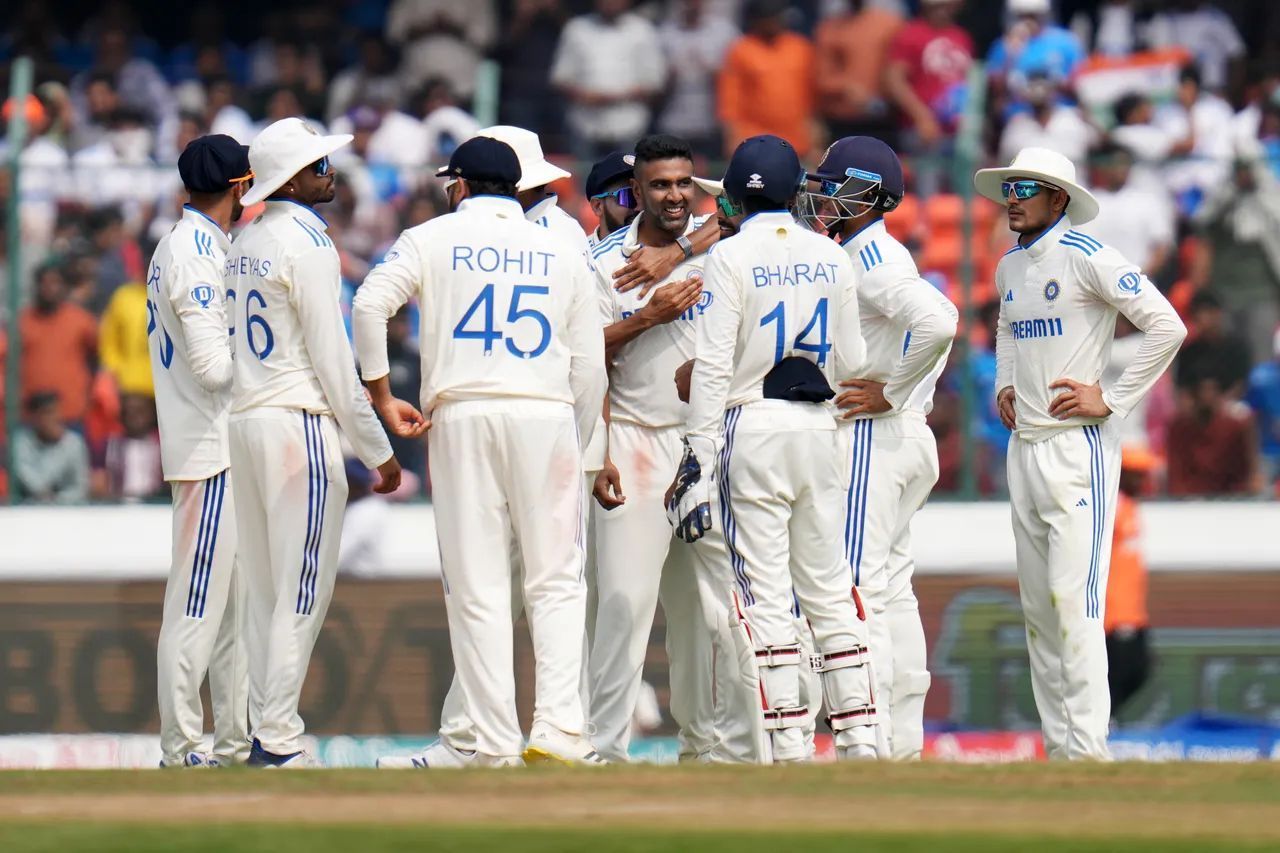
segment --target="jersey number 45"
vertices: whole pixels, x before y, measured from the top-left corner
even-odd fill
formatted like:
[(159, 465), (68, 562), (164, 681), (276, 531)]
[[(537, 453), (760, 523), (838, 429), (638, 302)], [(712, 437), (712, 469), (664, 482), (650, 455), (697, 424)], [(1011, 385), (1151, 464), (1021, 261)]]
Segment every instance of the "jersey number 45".
[(512, 329), (508, 328), (506, 332), (495, 327), (495, 285), (487, 284), (471, 304), (453, 330), (453, 339), (458, 340), (481, 340), (484, 345), (484, 354), (488, 356), (492, 354), (496, 341), (505, 339), (506, 350), (514, 356), (526, 359), (539, 357), (546, 350), (550, 342), (552, 330), (548, 318), (539, 310), (521, 306), (522, 297), (541, 297), (550, 294), (547, 286), (517, 285), (512, 289), (505, 322), (511, 326), (523, 321), (536, 323), (540, 336), (534, 346), (527, 350), (521, 349), (512, 338)]

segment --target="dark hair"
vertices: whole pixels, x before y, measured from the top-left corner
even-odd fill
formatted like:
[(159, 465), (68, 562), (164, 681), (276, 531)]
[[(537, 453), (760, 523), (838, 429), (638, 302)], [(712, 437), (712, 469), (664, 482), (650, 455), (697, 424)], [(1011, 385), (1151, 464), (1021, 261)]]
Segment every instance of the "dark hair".
[(38, 413), (57, 404), (60, 399), (58, 394), (53, 391), (37, 391), (30, 394), (26, 400), (26, 407), (27, 413), (33, 415)]
[(1212, 289), (1203, 289), (1195, 293), (1192, 298), (1189, 305), (1189, 313), (1195, 313), (1199, 311), (1208, 309), (1213, 310), (1221, 310), (1223, 306), (1221, 299)]
[(1148, 102), (1146, 96), (1132, 91), (1118, 99), (1113, 106), (1113, 112), (1117, 124), (1125, 124), (1136, 110)]
[(667, 134), (651, 134), (643, 137), (636, 143), (634, 150), (635, 164), (671, 159), (682, 159), (693, 160), (693, 152), (689, 142), (679, 137)]
[(1105, 140), (1090, 149), (1089, 156), (1090, 162), (1101, 165), (1106, 165), (1121, 157), (1131, 163), (1134, 159), (1133, 152), (1127, 147), (1112, 140)]
[(113, 91), (117, 90), (116, 76), (109, 72), (103, 70), (94, 71), (88, 76), (85, 87), (86, 89), (95, 83), (104, 83)]
[(1198, 67), (1195, 63), (1188, 63), (1181, 68), (1179, 72), (1179, 83), (1194, 82), (1198, 89), (1202, 87), (1202, 78), (1201, 73)]
[(517, 188), (515, 183), (485, 180), (466, 180), (470, 195), (488, 195), (515, 198), (517, 194)]

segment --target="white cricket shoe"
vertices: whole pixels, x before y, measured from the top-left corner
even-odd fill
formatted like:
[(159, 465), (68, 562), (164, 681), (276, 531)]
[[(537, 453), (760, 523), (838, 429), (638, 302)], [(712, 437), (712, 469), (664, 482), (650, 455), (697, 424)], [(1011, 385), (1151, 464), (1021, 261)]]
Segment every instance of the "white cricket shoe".
[(174, 768), (206, 768), (212, 766), (218, 766), (216, 762), (211, 760), (206, 754), (192, 751), (185, 754), (180, 761), (170, 762), (160, 761), (160, 767), (165, 769)]
[(307, 751), (303, 750), (292, 754), (278, 763), (265, 765), (267, 768), (286, 769), (323, 769), (325, 765), (321, 760)]
[(492, 756), (472, 751), (459, 750), (440, 738), (420, 754), (407, 756), (388, 756), (379, 758), (376, 763), (378, 769), (460, 769), (470, 767), (480, 767), (495, 768), (523, 766), (523, 762), (519, 756)]
[(532, 733), (527, 746), (523, 753), (523, 759), (527, 764), (544, 763), (556, 763), (568, 765), (591, 765), (600, 766), (608, 763), (587, 740), (579, 735), (571, 735), (549, 726), (539, 726)]

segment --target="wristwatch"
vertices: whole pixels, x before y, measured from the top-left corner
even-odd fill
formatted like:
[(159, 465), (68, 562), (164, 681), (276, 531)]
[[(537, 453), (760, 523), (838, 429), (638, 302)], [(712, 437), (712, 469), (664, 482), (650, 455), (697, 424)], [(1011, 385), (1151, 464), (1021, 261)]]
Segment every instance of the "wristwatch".
[(684, 259), (687, 260), (693, 257), (695, 253), (692, 242), (685, 235), (681, 235), (676, 238), (676, 243), (682, 250), (684, 254)]

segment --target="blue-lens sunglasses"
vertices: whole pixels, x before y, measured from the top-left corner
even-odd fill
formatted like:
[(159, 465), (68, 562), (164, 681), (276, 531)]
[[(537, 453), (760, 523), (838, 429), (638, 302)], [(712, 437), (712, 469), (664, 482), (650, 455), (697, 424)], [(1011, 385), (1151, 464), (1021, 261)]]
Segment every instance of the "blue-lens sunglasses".
[(634, 209), (636, 205), (634, 196), (630, 187), (622, 187), (613, 191), (607, 192), (599, 193), (590, 197), (592, 199), (603, 199), (613, 197), (618, 205), (624, 208), (630, 209)]
[(329, 158), (327, 155), (310, 165), (316, 177), (325, 177), (332, 171)]
[(1059, 189), (1052, 185), (1031, 180), (1023, 180), (1010, 182), (1006, 181), (1001, 184), (1002, 197), (1007, 199), (1011, 192), (1017, 200), (1026, 200), (1034, 197), (1039, 194), (1042, 189)]

